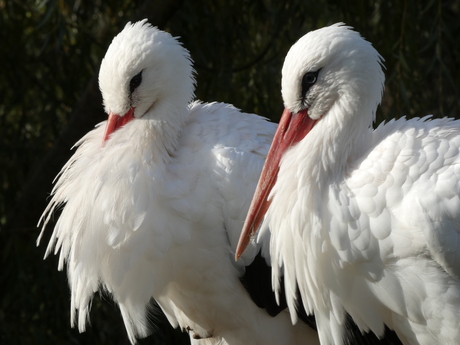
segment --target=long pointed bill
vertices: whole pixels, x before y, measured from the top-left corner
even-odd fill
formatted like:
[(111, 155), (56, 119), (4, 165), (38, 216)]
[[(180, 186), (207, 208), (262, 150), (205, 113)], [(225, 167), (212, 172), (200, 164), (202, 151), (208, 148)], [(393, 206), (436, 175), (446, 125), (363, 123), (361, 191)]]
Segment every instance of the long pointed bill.
[(282, 157), (287, 149), (304, 138), (313, 127), (318, 120), (312, 120), (308, 115), (308, 109), (293, 114), (286, 108), (283, 113), (265, 162), (250, 208), (248, 212), (235, 254), (235, 259), (238, 260), (248, 245), (252, 236), (256, 233), (269, 207), (271, 202), (268, 198), (271, 190), (276, 183), (279, 166)]
[(110, 112), (108, 118), (104, 135), (103, 140), (103, 144), (108, 140), (109, 136), (119, 128), (125, 125), (129, 122), (134, 119), (134, 108), (130, 108), (128, 112), (125, 114), (121, 116)]

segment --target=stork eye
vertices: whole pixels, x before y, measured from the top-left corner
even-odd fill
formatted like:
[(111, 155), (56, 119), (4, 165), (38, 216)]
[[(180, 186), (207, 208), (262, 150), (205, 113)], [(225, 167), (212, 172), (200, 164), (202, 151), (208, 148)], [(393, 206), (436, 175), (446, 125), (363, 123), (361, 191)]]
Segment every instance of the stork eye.
[(131, 79), (130, 82), (129, 86), (130, 90), (130, 94), (132, 94), (137, 87), (141, 84), (142, 80), (142, 72), (144, 71), (141, 71)]
[(316, 75), (312, 74), (313, 73), (309, 73), (304, 76), (303, 81), (306, 84), (313, 84), (315, 83), (317, 78)]
[(303, 76), (302, 81), (302, 98), (305, 98), (308, 91), (309, 91), (310, 87), (314, 85), (316, 82), (318, 78), (318, 75), (321, 69), (317, 70), (319, 71), (309, 72), (308, 72)]

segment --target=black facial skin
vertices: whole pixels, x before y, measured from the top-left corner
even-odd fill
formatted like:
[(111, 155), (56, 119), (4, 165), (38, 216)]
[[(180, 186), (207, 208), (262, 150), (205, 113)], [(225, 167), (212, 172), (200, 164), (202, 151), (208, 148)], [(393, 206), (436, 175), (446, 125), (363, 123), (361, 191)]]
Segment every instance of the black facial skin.
[(318, 78), (318, 75), (321, 69), (318, 70), (313, 72), (306, 72), (302, 79), (302, 84), (301, 97), (303, 101), (306, 99), (307, 94), (309, 90), (316, 82)]
[(138, 74), (133, 77), (130, 81), (129, 87), (130, 91), (130, 95), (132, 95), (132, 94), (137, 87), (141, 84), (142, 80), (142, 72), (144, 71), (140, 71)]

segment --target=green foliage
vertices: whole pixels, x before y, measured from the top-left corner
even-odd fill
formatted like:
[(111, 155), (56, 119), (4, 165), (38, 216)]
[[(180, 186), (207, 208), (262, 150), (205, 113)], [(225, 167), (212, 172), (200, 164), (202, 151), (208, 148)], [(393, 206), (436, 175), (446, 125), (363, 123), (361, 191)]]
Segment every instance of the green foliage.
[[(146, 1), (117, 0), (109, 3), (99, 0), (91, 2), (63, 0), (33, 1), (18, 0), (12, 1), (0, 0), (0, 94), (2, 100), (0, 104), (0, 225), (4, 225), (0, 237), (0, 287), (0, 342), (4, 344), (70, 343), (125, 344), (129, 343), (118, 310), (107, 296), (95, 297), (91, 315), (92, 325), (85, 334), (80, 334), (69, 326), (69, 292), (64, 273), (56, 271), (55, 258), (42, 261), (44, 245), (36, 249), (35, 242), (38, 231), (32, 223), (20, 228), (15, 227), (15, 219), (8, 219), (18, 199), (19, 192), (44, 156), (57, 141), (90, 80), (97, 72), (100, 61), (111, 39)], [(386, 89), (382, 105), (378, 112), (378, 122), (405, 115), (410, 117), (428, 115), (457, 117), (460, 109), (460, 60), (460, 1), (377, 0), (372, 2), (358, 0), (352, 3), (344, 0), (313, 1), (233, 0), (222, 1), (188, 0), (183, 4), (167, 23), (166, 30), (180, 37), (195, 61), (198, 85), (195, 95), (203, 101), (222, 101), (231, 103), (247, 112), (254, 112), (278, 121), (283, 107), (280, 91), (280, 71), (285, 55), (292, 44), (310, 30), (341, 21), (351, 25), (372, 43), (386, 60)], [(186, 339), (175, 331), (161, 318), (158, 332), (140, 343), (167, 344), (187, 343)], [(32, 204), (42, 209), (45, 200), (33, 200)]]

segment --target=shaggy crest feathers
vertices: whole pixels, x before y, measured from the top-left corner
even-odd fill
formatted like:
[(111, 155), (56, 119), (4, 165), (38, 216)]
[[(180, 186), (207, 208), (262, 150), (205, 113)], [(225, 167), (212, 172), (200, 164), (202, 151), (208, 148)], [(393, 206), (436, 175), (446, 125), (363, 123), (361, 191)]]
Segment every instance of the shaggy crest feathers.
[[(311, 89), (311, 93), (320, 97), (310, 96), (315, 102), (310, 106), (309, 116), (313, 119), (317, 119), (329, 111), (333, 104), (338, 100), (337, 95), (348, 94), (347, 101), (359, 102), (363, 99), (369, 98), (369, 110), (374, 109), (380, 102), (384, 87), (383, 59), (373, 47), (371, 43), (363, 39), (358, 32), (352, 30), (351, 26), (345, 26), (342, 22), (327, 27), (309, 32), (297, 41), (290, 49), (285, 59), (282, 70), (282, 94), (285, 107), (296, 113), (305, 107), (302, 101), (301, 88), (302, 77), (309, 71), (320, 71), (318, 81)], [(373, 116), (367, 126), (372, 126)], [(346, 64), (341, 63), (346, 60)]]
[[(152, 113), (151, 109), (158, 108), (153, 118), (164, 121), (177, 121), (176, 117), (169, 115), (171, 111), (168, 107), (183, 109), (194, 97), (195, 80), (193, 67), (189, 52), (183, 47), (179, 41), (168, 33), (160, 30), (143, 20), (134, 24), (128, 23), (120, 34), (113, 39), (101, 64), (99, 76), (99, 83), (103, 98), (104, 108), (107, 113), (112, 112), (119, 115), (124, 115), (131, 107), (135, 108), (134, 117), (139, 118)], [(130, 94), (130, 80), (140, 72), (142, 76), (142, 83)], [(183, 123), (173, 123), (177, 127)]]

